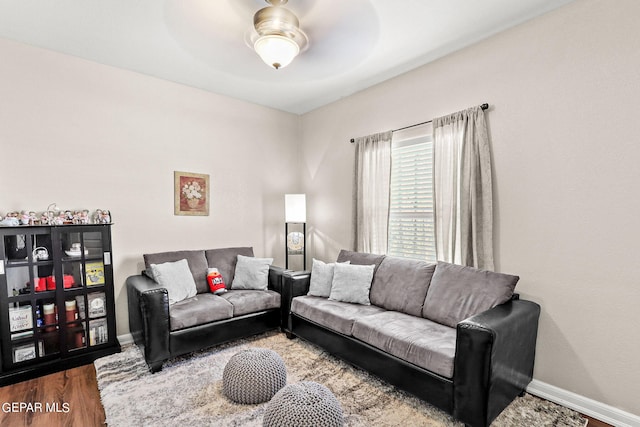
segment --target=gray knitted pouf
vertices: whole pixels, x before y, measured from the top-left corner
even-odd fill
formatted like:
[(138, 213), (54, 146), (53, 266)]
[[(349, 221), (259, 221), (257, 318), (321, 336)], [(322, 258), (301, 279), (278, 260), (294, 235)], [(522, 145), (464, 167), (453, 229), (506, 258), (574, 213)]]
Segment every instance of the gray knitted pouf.
[(263, 427), (307, 427), (311, 426), (334, 427), (342, 427), (344, 422), (342, 409), (338, 400), (328, 388), (321, 384), (309, 381), (304, 381), (299, 383), (287, 385), (272, 398), (265, 411), (263, 422)]
[(255, 404), (269, 401), (280, 389), (286, 385), (286, 368), (283, 360), (277, 353), (268, 349), (254, 348), (239, 352), (230, 358), (223, 371), (223, 393), (234, 402), (245, 404)]

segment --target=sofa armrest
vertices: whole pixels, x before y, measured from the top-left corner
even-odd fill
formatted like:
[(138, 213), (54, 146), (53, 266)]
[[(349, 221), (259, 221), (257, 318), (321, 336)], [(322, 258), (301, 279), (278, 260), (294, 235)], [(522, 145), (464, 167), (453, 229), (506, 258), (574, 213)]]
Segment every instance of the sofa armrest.
[(524, 390), (532, 379), (540, 306), (530, 301), (514, 299), (460, 322), (457, 326), (457, 340), (454, 367), (454, 417), (467, 424), (488, 426), (511, 401)]
[(284, 270), (284, 268), (271, 265), (269, 268), (268, 279), (268, 289), (278, 292), (282, 295), (283, 281), (283, 275), (290, 270)]
[(292, 299), (297, 296), (301, 296), (307, 294), (309, 290), (311, 273), (308, 271), (287, 271), (283, 276), (283, 291), (286, 295)]
[(168, 291), (149, 277), (142, 275), (130, 276), (126, 281), (128, 298), (129, 320), (129, 328), (136, 344), (144, 348), (145, 359), (152, 371), (160, 370), (163, 361), (169, 358), (169, 335), (170, 329)]
[(291, 330), (290, 319), (290, 311), (292, 299), (298, 296), (306, 295), (308, 292), (310, 284), (310, 271), (288, 271), (283, 274), (283, 287), (281, 307), (283, 311), (283, 318), (286, 320), (283, 326), (284, 331), (289, 335)]

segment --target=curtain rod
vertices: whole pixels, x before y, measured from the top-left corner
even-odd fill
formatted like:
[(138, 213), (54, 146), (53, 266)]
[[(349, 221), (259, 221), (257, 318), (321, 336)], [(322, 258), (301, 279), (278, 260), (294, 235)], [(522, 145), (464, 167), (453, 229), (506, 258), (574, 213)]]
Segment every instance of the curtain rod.
[[(396, 129), (392, 130), (392, 132), (396, 132), (399, 131), (404, 130), (422, 125), (427, 124), (432, 122), (432, 120), (428, 120), (430, 121), (427, 121), (411, 125)], [(482, 110), (486, 110), (490, 107), (488, 103), (484, 103), (480, 105), (480, 106)], [(353, 137), (351, 140), (350, 138), (350, 142), (354, 144), (355, 140)]]

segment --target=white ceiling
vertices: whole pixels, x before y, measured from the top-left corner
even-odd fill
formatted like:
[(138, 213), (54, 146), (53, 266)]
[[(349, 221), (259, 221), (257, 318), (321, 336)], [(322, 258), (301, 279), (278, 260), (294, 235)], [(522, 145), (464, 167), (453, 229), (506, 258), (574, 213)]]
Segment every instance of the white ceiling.
[(574, 0), (292, 0), (285, 6), (295, 13), (310, 40), (310, 46), (287, 67), (279, 70), (269, 69), (245, 43), (245, 37), (252, 28), (252, 15), (267, 4), (261, 0), (0, 0), (0, 37), (6, 38), (226, 95), (293, 113), (301, 114), (344, 97), (429, 62), (442, 56), (565, 4)]

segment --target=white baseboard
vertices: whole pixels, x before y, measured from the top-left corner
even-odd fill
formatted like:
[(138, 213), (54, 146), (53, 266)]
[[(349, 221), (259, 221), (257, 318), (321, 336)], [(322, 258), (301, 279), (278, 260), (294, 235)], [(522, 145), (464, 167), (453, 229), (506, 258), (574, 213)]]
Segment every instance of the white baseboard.
[(127, 345), (129, 344), (133, 344), (134, 342), (132, 335), (129, 332), (128, 334), (118, 335), (117, 338), (121, 346)]
[(640, 416), (635, 415), (603, 403), (588, 398), (583, 396), (534, 379), (528, 386), (526, 391), (531, 394), (545, 399), (569, 408), (596, 419), (617, 427), (640, 427)]

